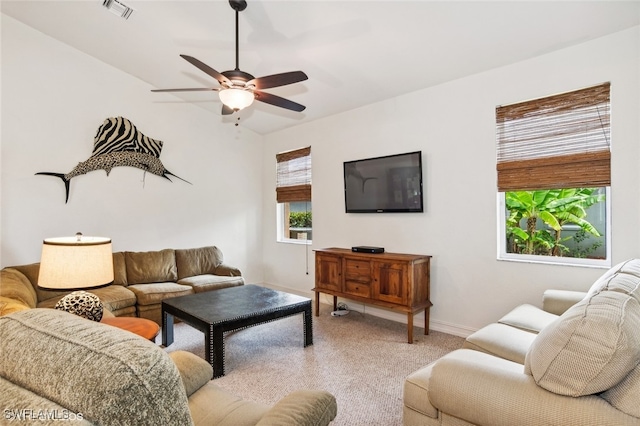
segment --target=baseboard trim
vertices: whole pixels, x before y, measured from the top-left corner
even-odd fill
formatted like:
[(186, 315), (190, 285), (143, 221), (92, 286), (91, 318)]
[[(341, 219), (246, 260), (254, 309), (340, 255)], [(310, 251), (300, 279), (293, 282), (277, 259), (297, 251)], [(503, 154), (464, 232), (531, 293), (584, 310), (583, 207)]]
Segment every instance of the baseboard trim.
[[(365, 313), (382, 318), (406, 324), (407, 320), (405, 315), (396, 313), (388, 310), (378, 308), (372, 305), (363, 304), (352, 300), (339, 298), (339, 301), (348, 305), (350, 310), (356, 312)], [(429, 329), (432, 330), (466, 338), (466, 337), (478, 330), (461, 325), (438, 320), (431, 317)], [(261, 283), (260, 285), (276, 290), (282, 291), (314, 299), (316, 294), (312, 291), (304, 291), (267, 283)], [(320, 303), (327, 305), (332, 305), (333, 301), (332, 296), (324, 294), (321, 295)], [(418, 327), (424, 324), (424, 313), (419, 313), (414, 319), (414, 326)]]

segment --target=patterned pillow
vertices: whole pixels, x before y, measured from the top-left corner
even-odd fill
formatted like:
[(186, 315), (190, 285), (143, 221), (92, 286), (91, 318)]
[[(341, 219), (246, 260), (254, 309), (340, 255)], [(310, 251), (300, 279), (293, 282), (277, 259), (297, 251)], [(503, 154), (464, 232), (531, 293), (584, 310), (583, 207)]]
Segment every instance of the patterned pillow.
[(98, 296), (85, 291), (75, 291), (60, 299), (55, 306), (55, 309), (64, 311), (95, 321), (100, 322), (103, 315), (103, 305)]

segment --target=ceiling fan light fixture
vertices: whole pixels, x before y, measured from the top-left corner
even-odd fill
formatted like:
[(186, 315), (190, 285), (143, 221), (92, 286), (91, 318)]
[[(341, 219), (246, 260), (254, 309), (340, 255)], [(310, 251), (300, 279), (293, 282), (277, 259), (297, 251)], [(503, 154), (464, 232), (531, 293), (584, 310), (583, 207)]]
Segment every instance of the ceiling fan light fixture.
[(255, 98), (253, 92), (246, 90), (234, 88), (227, 88), (219, 91), (219, 96), (222, 103), (235, 111), (238, 111), (251, 105)]

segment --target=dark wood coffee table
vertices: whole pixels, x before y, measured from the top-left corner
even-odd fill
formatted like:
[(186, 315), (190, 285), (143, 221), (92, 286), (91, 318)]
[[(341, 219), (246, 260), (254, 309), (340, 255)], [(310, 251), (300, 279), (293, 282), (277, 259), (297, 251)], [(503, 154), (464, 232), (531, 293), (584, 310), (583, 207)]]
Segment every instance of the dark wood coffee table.
[(204, 333), (206, 360), (213, 366), (213, 378), (224, 376), (224, 333), (268, 322), (301, 313), (303, 314), (304, 348), (313, 344), (311, 299), (278, 291), (255, 285), (244, 285), (167, 299), (162, 302), (162, 345), (167, 346), (173, 343), (173, 318), (176, 317)]

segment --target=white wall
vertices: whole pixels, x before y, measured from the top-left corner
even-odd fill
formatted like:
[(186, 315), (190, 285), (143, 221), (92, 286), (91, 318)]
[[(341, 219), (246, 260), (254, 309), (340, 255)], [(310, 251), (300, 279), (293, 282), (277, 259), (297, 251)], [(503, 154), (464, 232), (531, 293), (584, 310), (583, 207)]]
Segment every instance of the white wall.
[[(432, 328), (462, 334), (494, 321), (518, 303), (540, 304), (542, 292), (548, 288), (585, 289), (603, 270), (595, 269), (496, 261), (495, 106), (563, 92), (607, 81), (612, 81), (613, 205), (613, 262), (640, 255), (639, 155), (640, 125), (640, 31), (639, 27), (524, 62), (455, 81), (262, 137), (245, 129), (221, 123), (220, 117), (164, 95), (151, 94), (147, 84), (54, 40), (2, 14), (2, 52), (0, 266), (39, 261), (41, 239), (81, 232), (112, 237), (115, 251), (189, 247), (213, 244), (220, 246), (229, 262), (240, 267), (250, 282), (260, 282), (306, 294), (314, 287), (313, 249), (332, 246), (379, 245), (390, 251), (432, 255)], [(344, 214), (342, 161), (412, 151), (423, 150), (426, 212), (422, 214)], [(170, 182), (135, 168), (116, 168), (108, 178), (99, 170), (73, 179), (69, 203), (64, 205), (64, 186), (57, 178), (33, 175), (41, 171), (67, 172), (90, 156), (94, 134), (106, 116), (128, 116), (146, 135), (166, 142), (160, 158), (168, 170), (194, 183)], [(308, 145), (312, 145), (313, 167), (314, 246), (275, 243), (275, 153)], [(366, 311), (405, 321), (405, 317), (366, 307)], [(352, 309), (363, 310), (363, 306), (347, 301)]]
[[(165, 94), (151, 94), (149, 85), (28, 27), (6, 15), (2, 15), (1, 245), (0, 264), (5, 266), (39, 261), (42, 238), (72, 235), (79, 230), (85, 234), (112, 237), (114, 251), (140, 251), (217, 245), (222, 249), (227, 262), (240, 268), (249, 281), (262, 281), (261, 251), (262, 205), (262, 137), (241, 127), (221, 123), (221, 117)], [(94, 135), (105, 118), (119, 115), (127, 117), (147, 136), (165, 141), (160, 159), (169, 171), (189, 181), (192, 186), (176, 178), (171, 182), (137, 168), (125, 167), (114, 168), (109, 177), (100, 169), (72, 179), (69, 203), (64, 203), (64, 187), (62, 181), (54, 177), (33, 175), (42, 171), (69, 173), (79, 161), (88, 159), (92, 151)]]
[[(308, 145), (312, 146), (313, 192), (313, 248), (365, 245), (384, 246), (387, 251), (432, 255), (432, 328), (463, 335), (496, 320), (520, 302), (540, 305), (543, 291), (548, 288), (584, 290), (604, 271), (599, 269), (497, 261), (495, 142), (495, 106), (573, 90), (607, 81), (612, 82), (612, 172), (613, 262), (640, 255), (640, 210), (638, 192), (640, 68), (640, 27), (629, 30), (513, 65), (465, 78), (266, 136), (263, 164), (264, 176), (264, 277), (267, 284), (309, 294), (314, 285), (313, 254), (303, 246), (275, 243), (275, 153)], [(426, 211), (422, 214), (344, 214), (342, 161), (392, 154), (422, 149), (423, 155)], [(367, 311), (406, 322), (403, 316), (366, 307)], [(362, 304), (346, 301), (352, 309), (363, 310)], [(310, 274), (305, 273), (308, 258)]]

